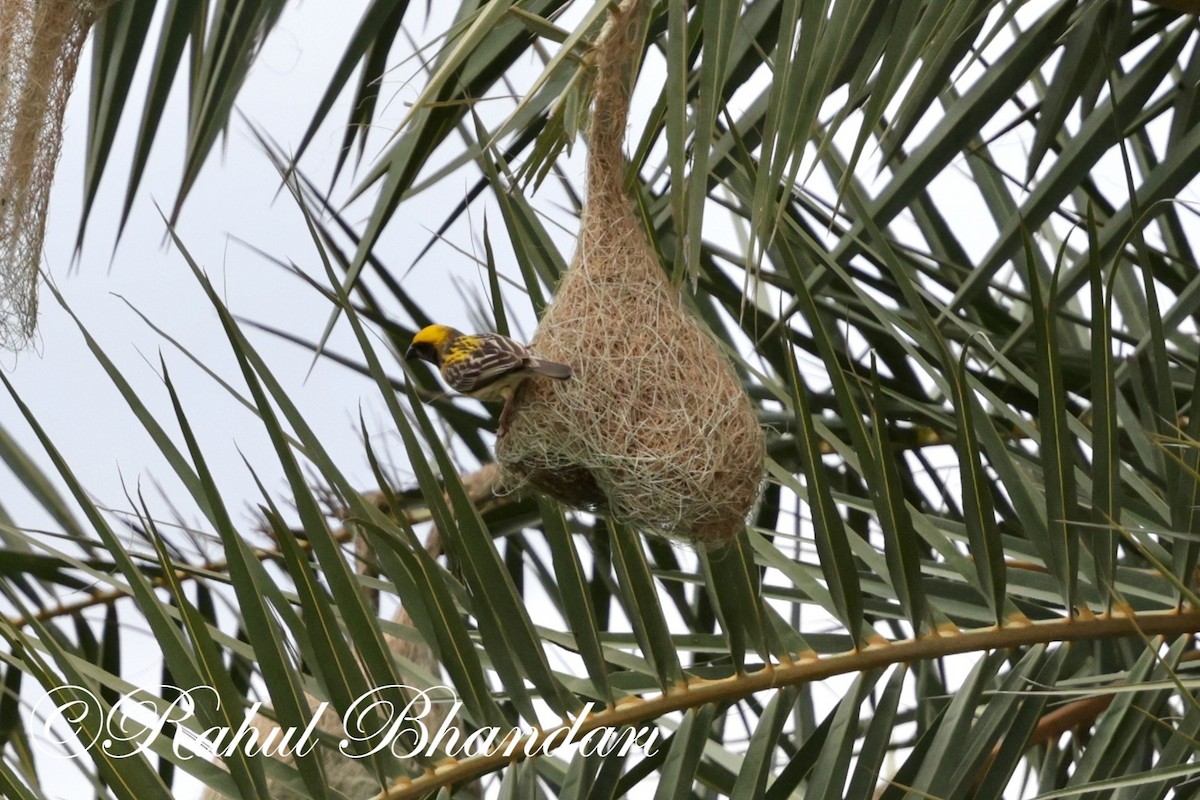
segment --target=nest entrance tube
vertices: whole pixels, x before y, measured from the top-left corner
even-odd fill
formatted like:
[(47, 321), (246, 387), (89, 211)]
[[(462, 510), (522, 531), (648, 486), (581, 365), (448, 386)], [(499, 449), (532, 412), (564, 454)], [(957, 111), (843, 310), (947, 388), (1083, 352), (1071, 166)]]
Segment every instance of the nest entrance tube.
[(626, 0), (614, 11), (593, 53), (596, 61), (595, 103), (589, 137), (588, 192), (576, 254), (530, 346), (539, 356), (572, 365), (575, 375), (571, 381), (528, 381), (513, 399), (495, 451), (507, 487), (529, 484), (569, 504), (599, 510), (644, 530), (705, 545), (725, 543), (741, 529), (758, 495), (764, 463), (763, 437), (752, 405), (726, 357), (669, 284), (623, 186), (627, 167), (622, 148), (629, 101), (630, 67), (640, 53), (646, 13), (642, 0)]
[(0, 347), (16, 350), (24, 346), (32, 335), (36, 323), (38, 266), (41, 258), (49, 194), (61, 145), (63, 116), (84, 41), (93, 22), (110, 0), (0, 0)]

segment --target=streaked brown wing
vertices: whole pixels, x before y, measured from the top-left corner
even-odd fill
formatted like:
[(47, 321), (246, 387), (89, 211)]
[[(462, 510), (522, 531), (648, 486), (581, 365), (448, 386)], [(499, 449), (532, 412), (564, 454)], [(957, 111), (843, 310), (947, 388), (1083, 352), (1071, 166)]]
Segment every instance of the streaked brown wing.
[(522, 345), (499, 335), (485, 335), (476, 337), (463, 337), (463, 341), (448, 353), (443, 366), (443, 375), (448, 385), (453, 389), (464, 394), (473, 392), (514, 371), (524, 368), (528, 360), (528, 354)]

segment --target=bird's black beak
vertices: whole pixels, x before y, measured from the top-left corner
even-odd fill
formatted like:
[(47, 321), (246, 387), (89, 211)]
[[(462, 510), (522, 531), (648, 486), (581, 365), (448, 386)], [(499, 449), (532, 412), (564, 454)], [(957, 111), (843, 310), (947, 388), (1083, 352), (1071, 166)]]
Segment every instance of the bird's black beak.
[(410, 346), (405, 352), (403, 358), (407, 361), (412, 359), (417, 356), (417, 352), (415, 346)]

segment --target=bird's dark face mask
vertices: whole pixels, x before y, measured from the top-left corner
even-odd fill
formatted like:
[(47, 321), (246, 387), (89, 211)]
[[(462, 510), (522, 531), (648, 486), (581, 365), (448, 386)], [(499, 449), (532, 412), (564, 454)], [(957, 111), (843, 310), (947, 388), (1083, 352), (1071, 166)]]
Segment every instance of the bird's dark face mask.
[(432, 344), (426, 343), (417, 343), (409, 347), (406, 351), (404, 355), (405, 360), (411, 360), (417, 358), (432, 363), (436, 363), (436, 350)]

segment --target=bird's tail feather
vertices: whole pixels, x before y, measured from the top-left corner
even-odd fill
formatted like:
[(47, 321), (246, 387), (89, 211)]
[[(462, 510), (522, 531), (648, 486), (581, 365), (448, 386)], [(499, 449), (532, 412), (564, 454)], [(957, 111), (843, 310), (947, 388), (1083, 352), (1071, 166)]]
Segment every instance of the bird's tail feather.
[(570, 378), (573, 373), (572, 368), (565, 364), (541, 359), (531, 356), (527, 365), (527, 369), (544, 376), (556, 379), (564, 380)]

